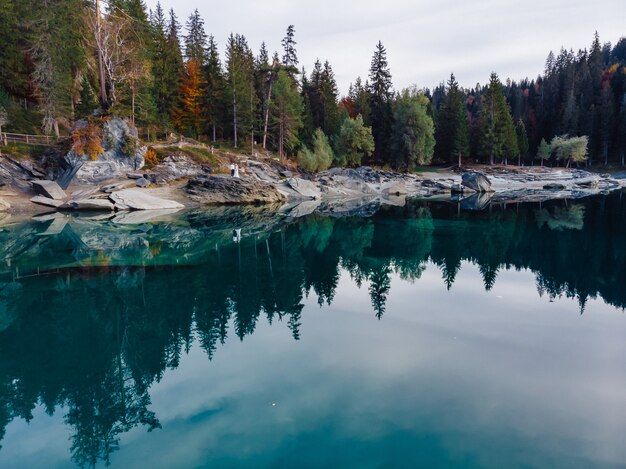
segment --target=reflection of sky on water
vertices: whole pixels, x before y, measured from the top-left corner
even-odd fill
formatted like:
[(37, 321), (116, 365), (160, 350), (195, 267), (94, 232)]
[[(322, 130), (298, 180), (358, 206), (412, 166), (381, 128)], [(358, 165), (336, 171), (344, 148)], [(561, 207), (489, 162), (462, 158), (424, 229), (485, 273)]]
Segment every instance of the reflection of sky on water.
[[(494, 467), (531, 466), (583, 467), (617, 465), (626, 460), (626, 394), (626, 343), (623, 339), (626, 326), (623, 315), (600, 300), (590, 300), (582, 317), (576, 300), (564, 298), (552, 302), (537, 295), (534, 274), (528, 271), (501, 270), (491, 292), (485, 292), (478, 268), (465, 262), (450, 292), (445, 289), (440, 270), (430, 263), (419, 281), (410, 284), (394, 276), (384, 318), (379, 322), (372, 314), (366, 283), (359, 289), (344, 271), (332, 307), (319, 307), (314, 292), (308, 297), (302, 317), (301, 341), (294, 341), (285, 323), (269, 324), (261, 318), (254, 333), (239, 342), (231, 328), (230, 336), (210, 363), (196, 343), (177, 369), (166, 371), (162, 381), (151, 386), (152, 406), (164, 427), (149, 434), (141, 426), (122, 436), (121, 449), (113, 455), (113, 467), (193, 467), (197, 466), (348, 467), (473, 465)], [(48, 467), (68, 465), (67, 430), (62, 422), (62, 408), (49, 418), (38, 409), (30, 426), (17, 419), (8, 426), (0, 457), (0, 466), (31, 467), (39, 465), (44, 457)]]

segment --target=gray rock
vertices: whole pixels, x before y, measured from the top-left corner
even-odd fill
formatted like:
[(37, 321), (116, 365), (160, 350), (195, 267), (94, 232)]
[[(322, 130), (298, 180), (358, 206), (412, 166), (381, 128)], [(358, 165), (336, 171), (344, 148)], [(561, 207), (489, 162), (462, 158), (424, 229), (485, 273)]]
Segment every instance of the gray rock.
[(47, 180), (42, 180), (38, 181), (32, 181), (32, 186), (35, 191), (39, 194), (44, 196), (50, 198), (57, 200), (63, 200), (67, 198), (66, 194), (63, 190), (56, 182)]
[(94, 211), (113, 211), (115, 207), (108, 199), (79, 199), (77, 200), (71, 200), (59, 207), (59, 209), (64, 210)]
[(143, 177), (141, 178), (136, 180), (135, 184), (138, 187), (144, 188), (149, 186), (150, 185), (150, 181), (147, 179)]
[(128, 173), (127, 176), (127, 178), (131, 179), (136, 180), (140, 179), (144, 177), (144, 175), (140, 173)]
[(253, 179), (243, 179), (233, 178), (229, 176), (200, 176), (189, 180), (186, 186), (186, 190), (191, 199), (206, 204), (239, 204), (272, 203), (281, 202), (287, 198), (278, 191), (274, 185), (261, 181)]
[(318, 186), (312, 182), (303, 179), (297, 178), (291, 178), (286, 181), (287, 186), (297, 193), (300, 196), (304, 198), (315, 199), (319, 199), (321, 196), (321, 192)]
[(408, 193), (405, 182), (401, 180), (393, 180), (387, 183), (386, 183), (381, 186), (381, 192), (386, 195), (397, 195), (395, 196), (405, 195)]
[(11, 207), (10, 203), (9, 203), (2, 199), (0, 199), (0, 212), (9, 210)]
[(451, 186), (451, 190), (452, 194), (462, 194), (464, 191), (464, 187), (460, 184), (454, 184)]
[(563, 190), (565, 189), (565, 185), (558, 183), (547, 183), (549, 184), (545, 184), (543, 187), (544, 190)]
[(176, 209), (184, 208), (184, 206), (177, 202), (157, 197), (149, 194), (149, 191), (146, 191), (138, 189), (126, 189), (112, 193), (109, 197), (115, 204), (117, 208), (123, 206), (133, 210), (153, 210)]
[[(124, 144), (129, 138), (137, 139), (137, 130), (129, 124), (127, 120), (119, 118), (112, 118), (103, 125), (103, 144), (105, 151), (94, 160), (90, 160), (89, 157), (78, 155), (71, 151), (66, 155), (65, 159), (70, 165), (80, 166), (74, 177), (79, 183), (97, 183), (112, 179), (123, 177), (127, 172), (141, 169), (145, 163), (146, 146), (139, 146), (134, 153), (129, 155), (124, 152)], [(75, 128), (87, 125), (87, 121), (79, 121)]]
[(467, 187), (477, 192), (493, 192), (490, 180), (483, 174), (479, 172), (471, 172), (462, 174), (462, 180), (461, 184), (465, 187)]
[(100, 191), (104, 193), (109, 194), (113, 192), (129, 188), (133, 186), (133, 182), (127, 181), (129, 182), (115, 183), (117, 184), (106, 185), (100, 188)]
[(37, 204), (54, 208), (57, 208), (64, 204), (64, 202), (60, 200), (57, 200), (46, 197), (40, 196), (35, 196), (30, 199), (30, 201)]
[(163, 210), (154, 210), (134, 211), (119, 213), (111, 220), (114, 224), (135, 225), (147, 223), (155, 221), (176, 213), (182, 209), (165, 209)]

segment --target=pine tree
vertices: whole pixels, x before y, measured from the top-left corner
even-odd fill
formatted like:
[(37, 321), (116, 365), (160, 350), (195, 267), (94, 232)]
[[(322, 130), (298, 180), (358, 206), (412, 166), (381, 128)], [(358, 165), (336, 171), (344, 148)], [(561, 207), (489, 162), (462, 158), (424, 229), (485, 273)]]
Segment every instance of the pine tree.
[(295, 29), (293, 25), (289, 25), (287, 29), (285, 37), (282, 39), (281, 44), (283, 46), (284, 52), (282, 60), (283, 65), (288, 68), (293, 69), (297, 72), (297, 67), (298, 63), (297, 52), (295, 48), (296, 43), (294, 38), (295, 34)]
[(252, 133), (255, 125), (255, 117), (254, 110), (256, 106), (256, 92), (254, 86), (254, 57), (244, 36), (231, 34), (227, 43), (226, 60), (226, 66), (228, 89), (233, 127), (233, 139), (235, 148), (239, 143), (239, 132)]
[(169, 21), (163, 60), (163, 69), (162, 81), (164, 93), (157, 102), (157, 109), (163, 112), (167, 112), (171, 116), (174, 111), (179, 104), (180, 98), (180, 82), (184, 72), (182, 55), (179, 37), (180, 26), (173, 9), (171, 9), (169, 15)]
[(328, 61), (326, 61), (320, 78), (320, 94), (323, 118), (322, 124), (321, 128), (326, 135), (332, 136), (338, 133), (340, 124), (337, 104), (338, 98), (338, 89), (334, 74)]
[(453, 73), (451, 75), (448, 84), (447, 92), (444, 97), (439, 111), (437, 115), (436, 144), (435, 150), (438, 157), (443, 161), (450, 162), (458, 160), (460, 167), (461, 157), (469, 155), (469, 131), (466, 114), (466, 110), (462, 91), (460, 89)]
[(489, 158), (490, 164), (494, 164), (496, 158), (505, 161), (510, 156), (517, 156), (518, 152), (515, 130), (509, 108), (504, 95), (501, 83), (496, 73), (491, 73), (490, 83), (485, 93), (482, 97), (482, 106), (479, 123), (479, 149), (481, 156)]
[(217, 129), (224, 114), (225, 108), (224, 96), (226, 85), (219, 56), (217, 44), (212, 34), (208, 39), (208, 43), (206, 63), (204, 69), (205, 91), (205, 111), (204, 113), (207, 126), (207, 130), (211, 133), (214, 143), (217, 137)]
[(281, 160), (285, 157), (287, 151), (295, 149), (298, 143), (298, 132), (302, 124), (302, 99), (292, 79), (285, 70), (278, 70), (276, 81), (273, 87), (272, 111), (273, 121), (277, 134), (278, 150)]
[(186, 26), (187, 34), (184, 38), (185, 50), (185, 55), (188, 60), (192, 60), (201, 67), (204, 66), (205, 60), (205, 51), (207, 47), (207, 36), (204, 29), (204, 21), (201, 17), (197, 9), (195, 9), (193, 13), (189, 17)]
[(525, 125), (523, 120), (519, 119), (517, 123), (516, 128), (516, 132), (518, 147), (518, 166), (521, 166), (522, 159), (526, 159), (528, 155), (529, 148), (529, 144)]
[(393, 118), (391, 106), (392, 88), (391, 75), (387, 61), (386, 50), (379, 40), (372, 60), (370, 70), (370, 78), (369, 87), (370, 103), (369, 122), (372, 128), (372, 132), (375, 143), (375, 157), (377, 161), (382, 162), (388, 159), (388, 147)]

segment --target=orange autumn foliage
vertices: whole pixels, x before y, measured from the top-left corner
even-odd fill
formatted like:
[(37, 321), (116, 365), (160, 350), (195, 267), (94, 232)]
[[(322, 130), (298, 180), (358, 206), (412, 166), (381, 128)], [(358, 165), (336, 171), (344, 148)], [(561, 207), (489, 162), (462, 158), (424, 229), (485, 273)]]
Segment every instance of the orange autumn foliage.
[(155, 151), (151, 148), (149, 148), (146, 153), (145, 158), (145, 163), (146, 167), (151, 168), (157, 165), (158, 163), (158, 159)]
[(86, 126), (77, 128), (71, 133), (72, 145), (72, 149), (77, 155), (84, 156), (88, 155), (92, 160), (96, 160), (104, 151), (102, 144), (102, 127), (95, 123), (89, 122)]
[(202, 76), (200, 65), (194, 60), (188, 60), (184, 66), (184, 71), (180, 87), (181, 101), (180, 106), (174, 110), (172, 117), (174, 124), (180, 132), (193, 133), (196, 137), (201, 132), (202, 126), (202, 102), (204, 82)]

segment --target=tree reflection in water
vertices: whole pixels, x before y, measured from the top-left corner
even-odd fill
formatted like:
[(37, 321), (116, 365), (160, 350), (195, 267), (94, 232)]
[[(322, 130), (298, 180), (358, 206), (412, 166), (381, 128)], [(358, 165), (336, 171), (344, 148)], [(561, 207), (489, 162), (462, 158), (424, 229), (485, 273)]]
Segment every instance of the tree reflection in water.
[[(178, 367), (182, 355), (196, 339), (210, 360), (228, 337), (230, 323), (239, 340), (253, 333), (260, 317), (285, 323), (295, 339), (299, 340), (304, 297), (314, 291), (320, 305), (332, 304), (342, 271), (347, 272), (354, 283), (369, 290), (373, 314), (383, 320), (393, 275), (411, 281), (418, 281), (429, 261), (440, 267), (446, 288), (451, 289), (464, 260), (478, 265), (486, 291), (493, 287), (500, 269), (529, 269), (535, 273), (538, 291), (552, 299), (562, 295), (578, 299), (582, 313), (588, 298), (602, 297), (605, 302), (623, 309), (626, 305), (626, 247), (626, 209), (619, 192), (609, 196), (578, 201), (490, 208), (490, 210), (457, 212), (457, 206), (411, 201), (404, 207), (385, 207), (369, 218), (311, 215), (297, 220), (276, 216), (268, 209), (224, 209), (192, 212), (164, 222), (125, 227), (78, 218), (66, 220), (59, 232), (50, 235), (50, 225), (35, 221), (2, 229), (0, 255), (6, 266), (0, 278), (0, 437), (11, 420), (17, 417), (31, 421), (33, 409), (40, 403), (50, 415), (63, 405), (66, 424), (72, 428), (71, 457), (78, 466), (93, 466), (99, 461), (108, 462), (119, 444), (120, 435), (139, 425), (151, 430), (161, 427), (157, 417), (150, 409), (150, 386), (161, 379), (166, 370)], [(242, 227), (241, 243), (232, 243), (232, 226)]]

